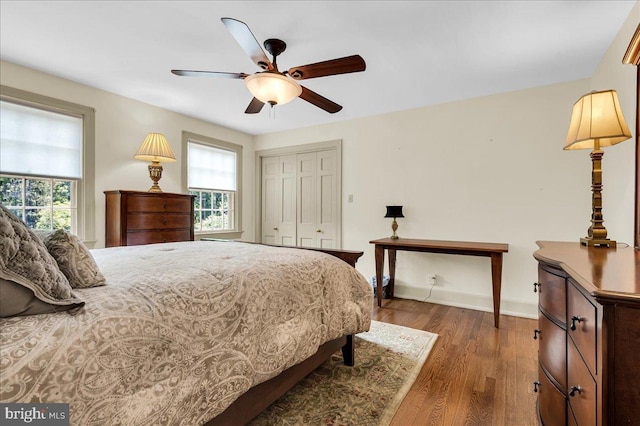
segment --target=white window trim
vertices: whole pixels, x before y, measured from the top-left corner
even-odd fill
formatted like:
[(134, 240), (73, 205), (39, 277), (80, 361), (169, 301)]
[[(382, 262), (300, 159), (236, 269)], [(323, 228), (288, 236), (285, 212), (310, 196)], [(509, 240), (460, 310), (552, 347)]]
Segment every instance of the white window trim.
[(0, 84), (0, 100), (60, 113), (81, 116), (83, 120), (83, 140), (82, 179), (77, 181), (77, 227), (76, 234), (89, 248), (93, 248), (96, 242), (95, 231), (95, 112), (93, 108), (42, 95), (6, 86)]
[(195, 232), (195, 240), (210, 237), (224, 239), (240, 239), (243, 233), (242, 226), (242, 164), (243, 146), (186, 131), (182, 131), (182, 182), (183, 192), (188, 193), (188, 142), (191, 141), (210, 146), (214, 148), (229, 150), (236, 152), (236, 187), (234, 217), (235, 230), (229, 230), (213, 231), (211, 230)]

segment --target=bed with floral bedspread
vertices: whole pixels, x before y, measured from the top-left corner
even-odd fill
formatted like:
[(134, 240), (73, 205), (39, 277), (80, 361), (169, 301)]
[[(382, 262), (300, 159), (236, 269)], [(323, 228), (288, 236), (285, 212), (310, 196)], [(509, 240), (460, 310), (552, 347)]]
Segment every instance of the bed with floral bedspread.
[(371, 288), (361, 274), (341, 260), (321, 252), (237, 242), (198, 241), (100, 249), (91, 252), (107, 284), (90, 288), (74, 288), (73, 293), (85, 306), (69, 311), (0, 319), (0, 402), (69, 402), (71, 425), (93, 425), (204, 424), (221, 412), (248, 389), (277, 375), (314, 354), (320, 345), (335, 338), (369, 330), (372, 301)]

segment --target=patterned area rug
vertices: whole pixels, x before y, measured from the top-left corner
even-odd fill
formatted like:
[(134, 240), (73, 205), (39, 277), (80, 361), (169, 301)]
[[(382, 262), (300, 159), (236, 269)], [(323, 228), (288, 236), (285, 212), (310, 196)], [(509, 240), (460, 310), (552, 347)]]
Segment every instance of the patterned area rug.
[(354, 367), (348, 367), (343, 364), (341, 352), (335, 354), (321, 366), (268, 408), (250, 424), (254, 426), (288, 425), (388, 425), (405, 396), (418, 375), (437, 338), (436, 334), (380, 322), (372, 321), (371, 331), (357, 335), (354, 339), (355, 345), (356, 363)]

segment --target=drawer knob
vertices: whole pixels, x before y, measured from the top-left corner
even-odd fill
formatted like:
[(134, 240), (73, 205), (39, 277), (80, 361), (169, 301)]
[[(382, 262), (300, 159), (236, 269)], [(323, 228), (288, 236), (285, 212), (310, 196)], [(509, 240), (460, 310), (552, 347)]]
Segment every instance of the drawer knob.
[(273, 230), (278, 231), (278, 227), (274, 227)]
[(534, 386), (533, 391), (537, 393), (540, 385), (540, 382), (538, 381), (534, 381), (533, 384)]
[(582, 390), (580, 386), (572, 386), (570, 391), (569, 394), (572, 398), (573, 397), (576, 395), (576, 391), (579, 395), (580, 394)]
[(534, 334), (533, 336), (534, 340), (537, 340), (539, 334), (541, 334), (541, 330), (537, 329), (534, 330)]
[(534, 288), (533, 290), (535, 294), (537, 292), (539, 291), (539, 288), (541, 284), (537, 282), (536, 282), (533, 284)]
[(571, 324), (570, 329), (575, 331), (576, 329), (576, 322), (582, 322), (584, 319), (578, 316), (572, 316), (571, 319)]

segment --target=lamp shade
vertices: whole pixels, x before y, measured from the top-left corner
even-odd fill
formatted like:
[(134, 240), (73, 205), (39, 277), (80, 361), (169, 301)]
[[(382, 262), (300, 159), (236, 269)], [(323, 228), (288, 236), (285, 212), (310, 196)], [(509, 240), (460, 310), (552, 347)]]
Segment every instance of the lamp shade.
[(145, 138), (134, 157), (135, 159), (154, 162), (176, 162), (175, 156), (165, 136), (159, 133), (149, 133)]
[(284, 75), (277, 73), (266, 71), (247, 76), (244, 80), (246, 86), (253, 96), (264, 103), (268, 103), (272, 105), (280, 105), (285, 104), (291, 101), (302, 93), (302, 88), (297, 82)]
[(403, 206), (386, 206), (386, 213), (385, 218), (395, 218), (404, 217), (402, 210)]
[(611, 146), (631, 138), (631, 134), (623, 116), (616, 91), (611, 89), (606, 91), (595, 91), (581, 97), (574, 105), (570, 124), (564, 149), (568, 150), (581, 149), (591, 149), (595, 147), (595, 139), (599, 140), (599, 147)]

